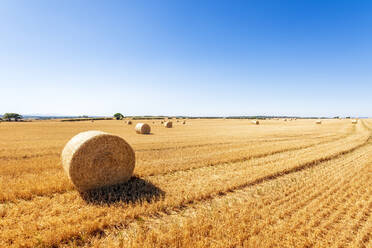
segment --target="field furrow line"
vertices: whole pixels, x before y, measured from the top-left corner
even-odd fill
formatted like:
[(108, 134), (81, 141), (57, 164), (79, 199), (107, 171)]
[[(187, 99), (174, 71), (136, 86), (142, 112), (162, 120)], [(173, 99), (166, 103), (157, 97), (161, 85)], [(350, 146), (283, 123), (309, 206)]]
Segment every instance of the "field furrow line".
[[(356, 237), (359, 231), (362, 230), (367, 220), (366, 216), (370, 210), (368, 208), (372, 207), (371, 201), (365, 200), (364, 204), (360, 202), (360, 197), (356, 196), (352, 198), (355, 201), (349, 201), (347, 206), (343, 206), (343, 211), (334, 218), (324, 225), (323, 229), (318, 231), (322, 236), (321, 243), (325, 245), (330, 246), (337, 244), (337, 241), (341, 239), (345, 236), (344, 230)], [(356, 217), (357, 223), (352, 224), (354, 220), (352, 216), (359, 212), (357, 219)], [(344, 244), (350, 243), (347, 237), (344, 240)], [(363, 197), (368, 196), (365, 194), (360, 196)], [(344, 205), (341, 201), (339, 205)], [(359, 209), (362, 207), (363, 209)]]
[(369, 215), (367, 220), (365, 223), (364, 227), (361, 231), (357, 233), (356, 237), (355, 237), (353, 242), (351, 242), (349, 247), (356, 247), (367, 248), (371, 247), (372, 243), (372, 224), (371, 211), (369, 211)]
[(339, 237), (343, 237), (342, 239), (338, 238), (335, 241), (333, 247), (343, 247), (350, 246), (352, 247), (356, 245), (350, 245), (359, 241), (360, 237), (365, 233), (365, 229), (368, 228), (368, 221), (372, 221), (371, 215), (372, 211), (372, 201), (370, 200), (371, 192), (366, 192), (364, 199), (359, 199), (355, 202), (354, 207), (351, 212), (347, 219), (343, 220), (337, 232)]
[[(353, 183), (348, 183), (347, 187), (343, 187), (343, 191), (341, 191), (337, 194), (332, 195), (323, 206), (316, 211), (320, 209), (323, 211), (319, 211), (318, 214), (314, 214), (312, 218), (312, 224), (307, 226), (306, 230), (301, 231), (297, 229), (297, 233), (307, 237), (308, 236), (312, 236), (317, 237), (318, 242), (325, 240), (328, 241), (333, 239), (327, 239), (325, 235), (330, 234), (330, 231), (336, 227), (334, 226), (341, 221), (343, 217), (347, 215), (352, 209), (351, 209), (355, 202), (358, 198), (358, 196), (350, 197), (350, 190), (358, 190), (363, 186), (353, 187)], [(332, 244), (328, 243), (327, 245), (329, 246)]]

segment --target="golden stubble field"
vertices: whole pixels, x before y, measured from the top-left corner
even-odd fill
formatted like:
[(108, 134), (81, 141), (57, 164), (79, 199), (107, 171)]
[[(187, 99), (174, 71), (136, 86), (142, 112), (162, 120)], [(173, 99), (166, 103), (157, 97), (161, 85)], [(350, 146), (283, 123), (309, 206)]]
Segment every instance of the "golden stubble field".
[[(0, 123), (0, 247), (246, 247), (372, 247), (372, 138), (372, 120), (361, 120), (354, 126), (350, 120), (324, 120), (321, 125), (316, 125), (314, 120), (297, 120), (293, 121), (273, 120), (260, 121), (260, 125), (254, 125), (248, 120), (187, 120), (186, 126), (174, 121), (174, 128), (166, 129), (157, 121), (148, 121), (152, 128), (152, 135), (137, 135), (134, 130), (135, 122), (131, 125), (113, 121), (75, 122), (43, 121), (26, 123)], [(101, 130), (121, 136), (131, 144), (136, 154), (135, 175), (128, 183), (81, 194), (76, 191), (64, 173), (60, 161), (60, 154), (66, 142), (77, 133), (88, 130)]]

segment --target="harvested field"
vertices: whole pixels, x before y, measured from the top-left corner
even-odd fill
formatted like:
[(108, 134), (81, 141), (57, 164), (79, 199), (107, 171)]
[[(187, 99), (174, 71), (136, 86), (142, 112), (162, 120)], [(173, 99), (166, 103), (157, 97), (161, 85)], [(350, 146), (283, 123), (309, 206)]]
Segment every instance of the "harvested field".
[[(150, 135), (136, 135), (132, 126), (124, 125), (122, 121), (69, 122), (47, 121), (24, 123), (1, 123), (0, 129), (0, 247), (163, 247), (372, 247), (372, 132), (372, 120), (359, 120), (357, 124), (352, 124), (350, 120), (323, 120), (321, 125), (314, 125), (315, 120), (278, 121), (274, 120), (260, 121), (260, 125), (252, 125), (250, 120), (202, 120), (188, 120), (188, 125), (177, 125), (168, 129), (161, 125), (153, 125)], [(117, 135), (125, 139), (133, 148), (136, 154), (136, 165), (133, 178), (127, 183), (85, 193), (78, 193), (64, 172), (60, 160), (61, 151), (68, 140), (76, 134), (87, 130), (99, 130)]]

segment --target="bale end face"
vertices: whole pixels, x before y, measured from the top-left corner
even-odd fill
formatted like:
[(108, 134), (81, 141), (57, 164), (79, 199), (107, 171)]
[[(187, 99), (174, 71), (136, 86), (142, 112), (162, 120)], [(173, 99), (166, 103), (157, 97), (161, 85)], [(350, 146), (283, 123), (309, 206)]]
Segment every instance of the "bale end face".
[(70, 180), (79, 191), (85, 191), (128, 181), (132, 175), (135, 165), (135, 154), (131, 146), (125, 140), (118, 136), (98, 131), (89, 131), (80, 133), (72, 138), (63, 149), (61, 158), (63, 167)]

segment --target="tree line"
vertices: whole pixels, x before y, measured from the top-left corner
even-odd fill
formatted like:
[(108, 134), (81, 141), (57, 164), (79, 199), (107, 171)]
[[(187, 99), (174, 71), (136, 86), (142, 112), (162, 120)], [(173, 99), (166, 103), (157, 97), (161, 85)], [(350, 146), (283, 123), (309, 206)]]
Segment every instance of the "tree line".
[(17, 113), (5, 113), (2, 117), (1, 119), (7, 121), (13, 121), (11, 120), (17, 121), (23, 119), (23, 116)]

